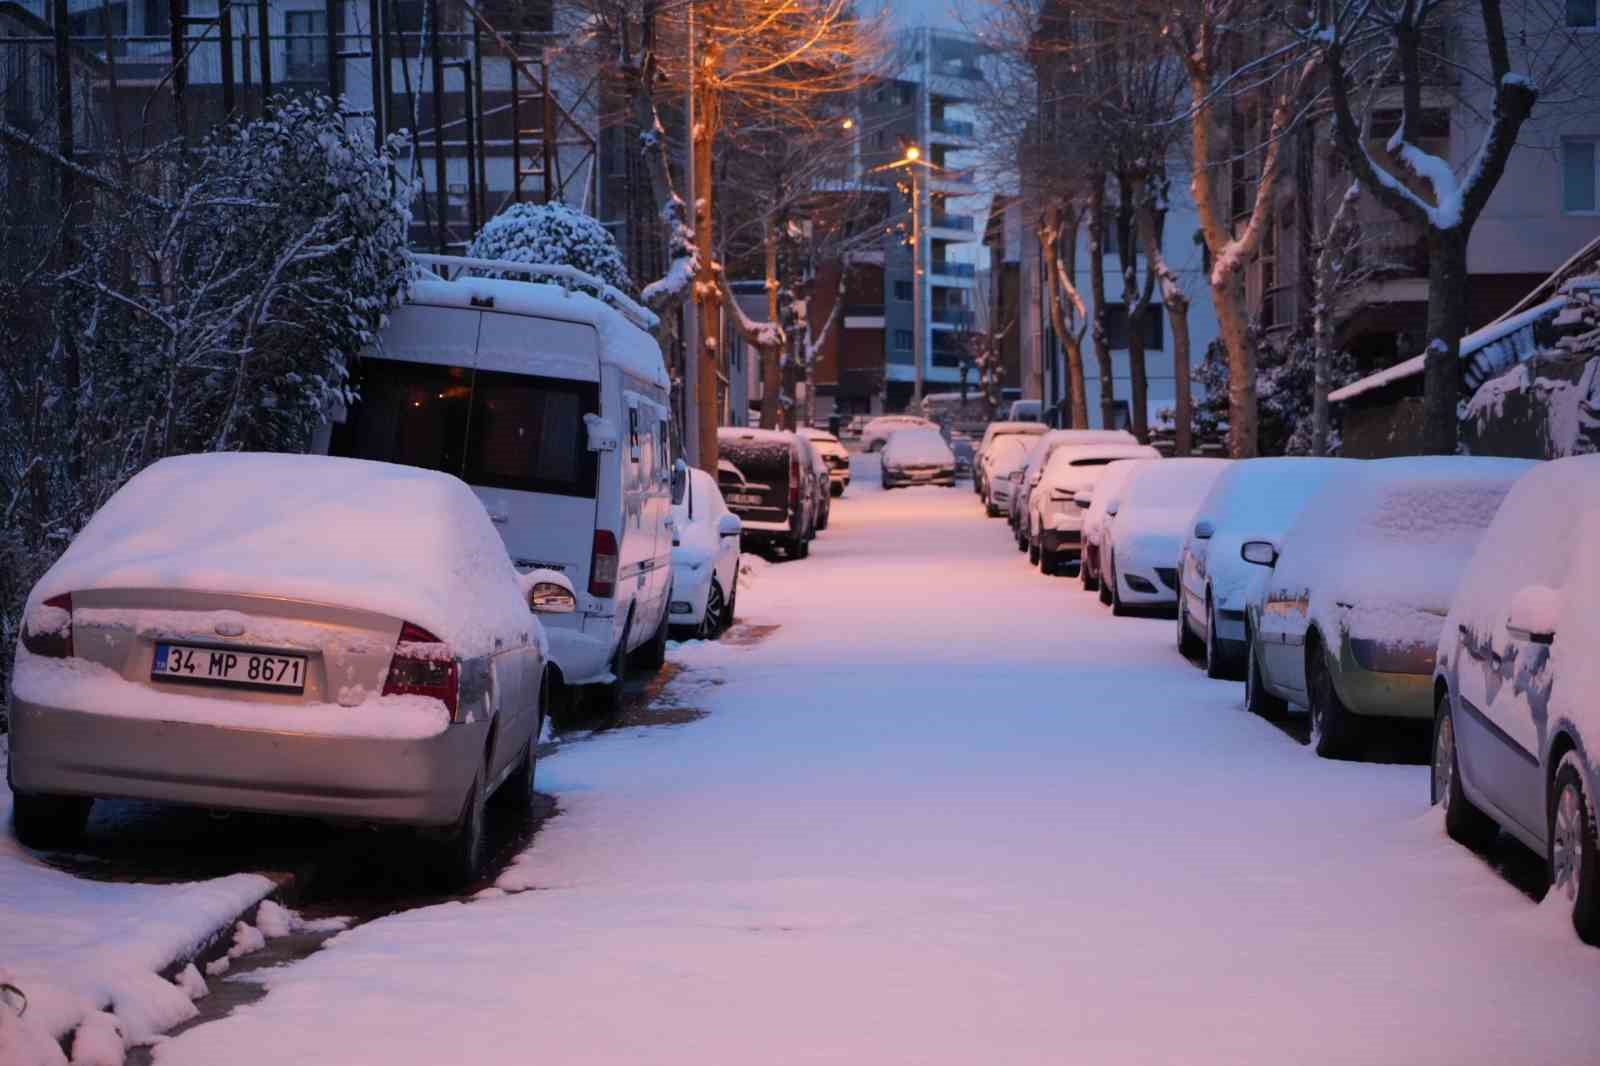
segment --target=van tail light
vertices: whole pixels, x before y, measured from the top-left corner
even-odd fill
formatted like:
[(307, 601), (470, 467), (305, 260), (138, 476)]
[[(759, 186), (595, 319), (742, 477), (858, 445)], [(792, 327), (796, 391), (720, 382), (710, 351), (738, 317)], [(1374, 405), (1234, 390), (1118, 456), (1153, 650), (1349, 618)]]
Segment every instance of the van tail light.
[(25, 622), (22, 633), (22, 643), (29, 652), (42, 657), (59, 658), (71, 658), (74, 653), (72, 627), (72, 600), (70, 593), (49, 598), (31, 612)]
[(788, 490), (788, 506), (791, 511), (798, 511), (800, 504), (800, 468), (797, 460), (791, 455)]
[(402, 627), (383, 689), (383, 695), (418, 695), (436, 698), (444, 704), (452, 720), (456, 718), (459, 701), (459, 664), (454, 657), (449, 646), (430, 632), (407, 621)]
[(588, 590), (590, 595), (600, 598), (608, 598), (614, 595), (619, 570), (619, 550), (615, 535), (608, 530), (598, 529), (594, 531)]

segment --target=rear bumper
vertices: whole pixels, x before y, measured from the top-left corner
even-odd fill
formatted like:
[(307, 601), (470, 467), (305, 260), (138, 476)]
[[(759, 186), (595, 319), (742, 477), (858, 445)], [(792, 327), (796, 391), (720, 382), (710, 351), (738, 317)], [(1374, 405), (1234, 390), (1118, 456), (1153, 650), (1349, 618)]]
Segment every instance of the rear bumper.
[(150, 800), (206, 807), (357, 821), (444, 827), (456, 821), (484, 755), (489, 721), (454, 724), (432, 737), (402, 739), (313, 735), (123, 717), (41, 705), (12, 697), (9, 777), (13, 788), (32, 792)]
[(1431, 720), (1434, 714), (1432, 674), (1391, 672), (1365, 669), (1354, 660), (1346, 640), (1343, 647), (1335, 682), (1337, 692), (1348, 710), (1355, 715)]
[(1068, 558), (1078, 558), (1081, 550), (1081, 538), (1079, 530), (1046, 530), (1041, 531), (1040, 538), (1041, 551), (1052, 556), (1064, 556)]

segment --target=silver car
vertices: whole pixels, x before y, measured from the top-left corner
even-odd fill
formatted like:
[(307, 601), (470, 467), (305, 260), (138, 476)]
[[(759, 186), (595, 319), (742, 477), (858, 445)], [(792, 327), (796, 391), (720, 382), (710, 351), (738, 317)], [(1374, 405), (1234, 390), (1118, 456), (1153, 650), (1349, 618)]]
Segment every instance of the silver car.
[(31, 848), (67, 847), (79, 835), (95, 798), (114, 797), (424, 828), (432, 844), (429, 868), (441, 883), (468, 882), (482, 871), (484, 804), (496, 791), (521, 804), (529, 800), (544, 709), (545, 638), (533, 610), (571, 611), (575, 600), (569, 581), (551, 570), (518, 575), (483, 506), (463, 482), (438, 472), (375, 462), (300, 455), (220, 454), (170, 457), (141, 472), (113, 496), (33, 590), (12, 677), (10, 766), (16, 836)]

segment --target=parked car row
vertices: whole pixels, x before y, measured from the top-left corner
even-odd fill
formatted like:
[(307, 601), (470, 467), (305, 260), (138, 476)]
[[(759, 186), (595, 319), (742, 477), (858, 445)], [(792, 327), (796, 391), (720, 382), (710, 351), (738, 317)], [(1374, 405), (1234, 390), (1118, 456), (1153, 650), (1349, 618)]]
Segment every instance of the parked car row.
[[(713, 636), (733, 620), (742, 520), (727, 509), (716, 481), (674, 456), (667, 376), (649, 313), (590, 277), (594, 296), (516, 277), (540, 277), (540, 266), (417, 256), (435, 272), (417, 281), (355, 373), (360, 400), (340, 411), (317, 456), (228, 454), (165, 458), (137, 475), (109, 499), (30, 593), (11, 685), (9, 767), (16, 835), (31, 847), (69, 846), (99, 796), (417, 827), (431, 844), (427, 866), (451, 884), (472, 880), (483, 865), (485, 804), (493, 797), (528, 803), (543, 725), (615, 723), (629, 670), (661, 667), (669, 634)], [(810, 524), (831, 476), (819, 456), (795, 452)]]
[[(985, 512), (1011, 514), (1017, 543), (1049, 574), (1069, 558), (1056, 516), (1075, 508), (1080, 583), (1118, 613), (1172, 611), (1177, 648), (1213, 677), (1243, 681), (1246, 709), (1271, 718), (1301, 708), (1309, 717), (1311, 745), (1321, 757), (1358, 757), (1370, 732), (1389, 722), (1418, 719), (1432, 724), (1430, 793), (1453, 839), (1478, 847), (1501, 830), (1541, 854), (1583, 940), (1600, 945), (1600, 853), (1595, 828), (1596, 769), (1590, 752), (1600, 741), (1600, 714), (1590, 696), (1592, 647), (1600, 625), (1600, 559), (1584, 547), (1600, 532), (1600, 455), (1545, 462), (1451, 456), (1362, 461), (1337, 459), (1160, 459), (1154, 453), (1117, 455), (1054, 431), (1037, 438), (1025, 459), (1002, 443), (992, 448)], [(1103, 457), (1097, 470), (1080, 469), (1075, 460)]]

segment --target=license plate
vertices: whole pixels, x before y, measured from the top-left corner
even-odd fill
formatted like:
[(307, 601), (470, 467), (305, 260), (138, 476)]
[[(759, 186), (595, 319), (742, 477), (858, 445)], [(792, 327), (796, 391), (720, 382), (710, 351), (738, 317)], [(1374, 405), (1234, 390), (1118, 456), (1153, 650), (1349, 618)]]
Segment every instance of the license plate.
[(727, 496), (727, 503), (750, 506), (759, 506), (763, 501), (761, 495), (735, 493)]
[(186, 682), (299, 693), (304, 690), (308, 659), (304, 655), (166, 643), (157, 643), (151, 670), (152, 680)]

